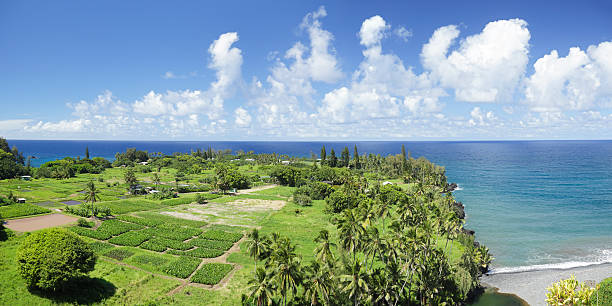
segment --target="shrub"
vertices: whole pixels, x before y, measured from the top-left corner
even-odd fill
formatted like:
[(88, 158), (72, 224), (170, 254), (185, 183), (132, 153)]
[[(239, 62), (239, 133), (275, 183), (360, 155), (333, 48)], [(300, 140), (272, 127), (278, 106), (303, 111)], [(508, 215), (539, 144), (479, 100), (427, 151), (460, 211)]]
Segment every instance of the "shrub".
[(362, 199), (361, 197), (353, 193), (348, 192), (344, 190), (340, 189), (340, 190), (335, 191), (329, 195), (326, 199), (326, 206), (325, 211), (329, 212), (338, 213), (346, 209), (357, 207), (359, 203)]
[(200, 236), (203, 238), (213, 240), (228, 241), (233, 243), (236, 242), (242, 238), (242, 234), (240, 233), (233, 233), (217, 230), (209, 230), (207, 231)]
[(83, 218), (79, 218), (77, 221), (77, 225), (81, 227), (87, 228), (91, 228), (93, 225), (93, 223), (88, 221), (87, 220)]
[(151, 238), (151, 235), (142, 231), (132, 231), (130, 232), (124, 233), (116, 237), (110, 239), (109, 242), (114, 244), (128, 246), (137, 246), (141, 244), (145, 241)]
[(312, 204), (312, 200), (310, 197), (310, 196), (303, 194), (295, 194), (293, 198), (293, 202), (301, 206), (311, 206)]
[(134, 252), (130, 250), (123, 248), (115, 248), (103, 254), (104, 256), (112, 258), (121, 261), (125, 259), (134, 255)]
[(230, 249), (233, 245), (233, 243), (228, 241), (212, 240), (205, 239), (201, 238), (195, 238), (189, 241), (189, 245), (194, 246), (211, 249), (214, 249), (226, 251)]
[(214, 285), (218, 283), (231, 271), (233, 267), (229, 264), (217, 263), (209, 263), (203, 265), (194, 275), (191, 279), (194, 282), (210, 285)]
[(592, 295), (591, 300), (591, 305), (612, 305), (612, 277), (609, 277), (598, 284), (596, 292)]
[(182, 256), (173, 261), (168, 264), (163, 268), (163, 272), (176, 277), (183, 278), (187, 278), (196, 270), (199, 265), (201, 261), (200, 259)]
[(90, 246), (76, 235), (62, 229), (55, 228), (40, 231), (32, 234), (27, 237), (17, 251), (17, 263), (20, 274), (24, 279), (28, 287), (35, 288), (39, 288), (48, 291), (55, 291), (64, 288), (67, 283), (75, 279), (83, 276), (94, 269), (96, 258), (93, 251)]
[(204, 204), (208, 203), (208, 199), (202, 194), (197, 194), (195, 200), (196, 202), (200, 204)]
[(317, 181), (308, 184), (309, 190), (309, 194), (308, 194), (312, 199), (317, 200), (322, 200), (328, 197), (334, 190), (331, 186), (325, 183)]
[(595, 289), (587, 287), (584, 282), (581, 283), (575, 279), (573, 274), (570, 279), (561, 280), (553, 284), (547, 288), (546, 298), (546, 302), (551, 305), (588, 305), (593, 297)]

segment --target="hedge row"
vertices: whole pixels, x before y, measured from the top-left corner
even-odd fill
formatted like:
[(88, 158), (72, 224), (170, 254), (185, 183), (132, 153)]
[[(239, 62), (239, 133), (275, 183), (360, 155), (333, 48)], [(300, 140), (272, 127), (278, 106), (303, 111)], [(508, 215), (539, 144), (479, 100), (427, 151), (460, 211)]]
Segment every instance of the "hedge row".
[(242, 238), (242, 234), (240, 233), (233, 233), (217, 230), (208, 230), (201, 235), (202, 238), (213, 240), (228, 241), (233, 243), (236, 242)]
[(122, 261), (122, 260), (131, 256), (135, 253), (127, 249), (121, 248), (115, 248), (110, 250), (103, 254), (104, 256), (116, 259)]
[(181, 278), (186, 278), (192, 274), (196, 270), (199, 265), (201, 261), (200, 259), (192, 258), (183, 256), (178, 258), (167, 265), (163, 268), (163, 271), (168, 274), (174, 276)]
[(218, 283), (231, 271), (233, 267), (229, 264), (217, 263), (209, 263), (203, 265), (194, 275), (191, 279), (191, 281), (203, 284), (214, 285)]
[(110, 239), (109, 242), (114, 244), (128, 246), (137, 246), (141, 244), (145, 241), (151, 238), (151, 235), (142, 231), (131, 231)]
[(202, 247), (205, 248), (221, 250), (226, 251), (230, 249), (233, 245), (233, 243), (228, 241), (212, 240), (200, 238), (195, 238), (191, 240), (190, 239), (189, 244), (192, 246)]
[(156, 226), (163, 224), (163, 222), (158, 220), (154, 220), (143, 218), (136, 217), (128, 215), (121, 215), (116, 218), (125, 221), (142, 225), (151, 227)]

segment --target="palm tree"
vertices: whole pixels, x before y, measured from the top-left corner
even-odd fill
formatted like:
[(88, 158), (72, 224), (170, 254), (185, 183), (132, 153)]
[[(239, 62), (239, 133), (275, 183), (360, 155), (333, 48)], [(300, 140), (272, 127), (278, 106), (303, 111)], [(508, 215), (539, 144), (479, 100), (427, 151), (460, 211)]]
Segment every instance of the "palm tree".
[(258, 229), (252, 229), (254, 230), (250, 233), (248, 235), (249, 240), (248, 240), (247, 244), (249, 255), (254, 259), (255, 263), (255, 271), (257, 271), (257, 260), (264, 250), (265, 248), (265, 237), (260, 236), (259, 233)]
[(359, 240), (361, 237), (364, 230), (362, 225), (358, 220), (354, 210), (350, 209), (345, 209), (342, 216), (339, 220), (339, 224), (338, 224), (341, 243), (342, 247), (346, 250), (353, 253), (353, 259), (355, 262), (356, 253), (358, 249), (360, 244)]
[(157, 189), (157, 187), (161, 182), (160, 178), (158, 173), (157, 172), (153, 174), (153, 183), (154, 183), (156, 187)]
[(333, 262), (334, 258), (333, 251), (332, 253), (331, 248), (337, 245), (329, 240), (329, 232), (326, 230), (321, 230), (318, 236), (313, 240), (319, 244), (315, 249), (316, 261), (329, 265)]
[(295, 294), (298, 286), (301, 281), (302, 276), (302, 272), (300, 268), (299, 260), (295, 257), (284, 257), (283, 260), (277, 263), (278, 265), (275, 271), (276, 282), (280, 290), (283, 297), (283, 305), (287, 305), (287, 296), (289, 291)]
[(350, 266), (345, 268), (350, 274), (339, 276), (343, 287), (342, 291), (348, 293), (350, 298), (352, 298), (355, 306), (358, 305), (358, 301), (360, 301), (369, 290), (367, 282), (367, 273), (362, 270), (362, 266), (355, 260)]
[(85, 196), (84, 200), (90, 203), (92, 212), (92, 218), (96, 219), (95, 218), (94, 205), (95, 202), (100, 200), (100, 197), (93, 181), (90, 181), (86, 186), (85, 192)]
[(334, 286), (333, 275), (329, 267), (321, 266), (315, 260), (307, 269), (306, 280), (304, 284), (306, 297), (310, 300), (310, 305), (315, 305), (319, 304), (319, 297), (321, 297), (324, 305), (330, 305), (330, 293)]
[(251, 291), (250, 298), (255, 301), (256, 299), (256, 305), (259, 306), (267, 305), (269, 306), (273, 304), (272, 298), (274, 295), (274, 285), (271, 281), (269, 276), (264, 269), (260, 267), (260, 268), (256, 270), (256, 278), (249, 281), (248, 284), (250, 284), (249, 291)]

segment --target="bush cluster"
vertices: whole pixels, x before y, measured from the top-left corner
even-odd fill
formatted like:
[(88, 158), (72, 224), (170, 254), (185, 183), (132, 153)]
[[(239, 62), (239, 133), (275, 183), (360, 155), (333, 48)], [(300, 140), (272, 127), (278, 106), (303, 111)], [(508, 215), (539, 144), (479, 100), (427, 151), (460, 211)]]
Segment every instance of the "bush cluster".
[(191, 279), (194, 282), (210, 285), (214, 285), (218, 283), (231, 271), (233, 267), (229, 264), (217, 263), (209, 263), (203, 265), (194, 275)]
[(34, 288), (38, 288), (49, 291), (56, 291), (64, 288), (69, 282), (85, 275), (94, 269), (96, 258), (92, 249), (86, 242), (74, 234), (62, 229), (55, 228), (40, 231), (32, 234), (27, 237), (17, 251), (17, 263), (20, 274), (24, 279), (28, 287)]
[[(86, 203), (76, 207), (65, 206), (64, 211), (68, 213), (82, 217), (91, 217), (92, 208), (90, 203)], [(103, 217), (107, 217), (112, 215), (111, 209), (104, 206), (94, 205), (93, 211), (95, 216)]]

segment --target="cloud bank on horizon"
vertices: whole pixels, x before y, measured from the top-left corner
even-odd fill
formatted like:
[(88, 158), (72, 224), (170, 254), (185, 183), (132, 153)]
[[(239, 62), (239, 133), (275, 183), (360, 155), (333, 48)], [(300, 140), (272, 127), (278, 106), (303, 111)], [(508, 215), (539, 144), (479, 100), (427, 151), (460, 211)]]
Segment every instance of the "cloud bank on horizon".
[[(612, 41), (596, 42), (585, 50), (575, 47), (568, 50), (552, 50), (529, 66), (530, 34), (528, 22), (521, 19), (493, 20), (483, 26), (479, 33), (462, 36), (459, 25), (444, 25), (435, 30), (420, 50), (420, 70), (406, 65), (400, 56), (384, 49), (384, 42), (393, 36), (409, 43), (413, 33), (403, 26), (393, 26), (378, 14), (364, 20), (355, 37), (362, 47), (362, 59), (356, 68), (343, 67), (341, 58), (334, 47), (334, 34), (325, 29), (323, 21), (328, 15), (323, 6), (296, 22), (307, 38), (290, 46), (283, 52), (272, 53), (269, 71), (265, 79), (244, 75), (242, 70), (244, 50), (240, 48), (239, 32), (222, 33), (208, 47), (209, 67), (216, 77), (205, 89), (188, 88), (163, 92), (148, 91), (135, 101), (124, 101), (109, 90), (100, 93), (95, 100), (68, 103), (65, 118), (57, 121), (18, 119), (0, 120), (0, 133), (17, 138), (176, 139), (400, 139), (479, 139), (566, 138), (578, 129), (589, 138), (610, 138), (612, 122)], [(172, 79), (187, 77), (168, 71), (161, 78)], [(459, 104), (469, 106), (466, 111), (452, 107)]]

